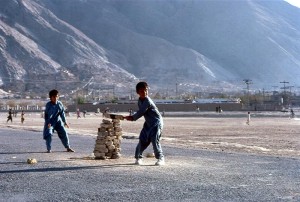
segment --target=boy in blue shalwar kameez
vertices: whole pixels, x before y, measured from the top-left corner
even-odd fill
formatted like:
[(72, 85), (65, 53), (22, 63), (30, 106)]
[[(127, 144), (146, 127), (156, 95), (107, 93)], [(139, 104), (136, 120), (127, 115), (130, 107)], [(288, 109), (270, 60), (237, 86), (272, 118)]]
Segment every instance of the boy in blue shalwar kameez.
[(150, 97), (148, 97), (148, 84), (145, 82), (139, 82), (136, 86), (136, 91), (139, 96), (138, 105), (139, 109), (136, 113), (131, 116), (126, 116), (125, 119), (131, 121), (135, 121), (144, 115), (145, 121), (139, 137), (139, 142), (136, 148), (135, 155), (136, 160), (135, 164), (140, 165), (142, 164), (142, 155), (144, 150), (152, 143), (156, 159), (158, 159), (155, 165), (161, 166), (165, 164), (163, 152), (160, 143), (160, 139), (163, 127), (163, 120), (161, 115), (158, 109)]
[(43, 133), (43, 138), (45, 139), (48, 153), (51, 153), (51, 147), (52, 137), (54, 130), (56, 130), (61, 141), (64, 146), (67, 150), (67, 152), (74, 152), (74, 150), (70, 148), (68, 135), (65, 126), (68, 128), (69, 127), (66, 121), (65, 115), (64, 108), (63, 104), (59, 101), (58, 100), (58, 91), (54, 89), (49, 92), (49, 96), (50, 100), (46, 105), (44, 114), (45, 122)]

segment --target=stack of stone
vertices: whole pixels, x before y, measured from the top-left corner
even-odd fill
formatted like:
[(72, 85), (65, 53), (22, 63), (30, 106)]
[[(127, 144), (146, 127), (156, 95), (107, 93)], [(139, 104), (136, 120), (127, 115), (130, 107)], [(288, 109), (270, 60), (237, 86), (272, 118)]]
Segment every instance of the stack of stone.
[(95, 145), (94, 152), (95, 159), (106, 159), (110, 158), (111, 159), (115, 159), (120, 158), (121, 146), (120, 148), (122, 136), (122, 130), (120, 122), (120, 119), (114, 119), (110, 120), (106, 119), (103, 119), (102, 123), (100, 124), (100, 128), (98, 128), (98, 134)]

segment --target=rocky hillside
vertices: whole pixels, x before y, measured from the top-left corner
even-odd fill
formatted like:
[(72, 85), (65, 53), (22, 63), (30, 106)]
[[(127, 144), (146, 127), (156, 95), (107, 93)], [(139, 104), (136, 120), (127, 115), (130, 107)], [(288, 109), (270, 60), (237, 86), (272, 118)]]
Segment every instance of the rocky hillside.
[(1, 3), (0, 37), (1, 65), (0, 71), (1, 81), (4, 89), (14, 92), (22, 92), (26, 91), (41, 92), (48, 92), (48, 88), (56, 88), (61, 89), (66, 92), (80, 88), (87, 85), (90, 80), (96, 87), (113, 85), (117, 88), (127, 87), (129, 85), (134, 85), (135, 76), (129, 73), (115, 64), (111, 62), (108, 58), (109, 53), (101, 46), (96, 43), (79, 30), (60, 19), (48, 9), (38, 1), (22, 0), (6, 0)]
[(294, 85), (300, 84), (297, 78), (300, 74), (300, 9), (292, 6), (282, 0), (265, 1), (261, 0), (225, 1), (213, 0), (209, 1), (195, 0), (186, 1), (180, 0), (153, 1), (145, 0), (63, 0), (2, 0), (0, 10), (0, 52), (1, 64), (0, 74), (3, 90), (11, 89), (21, 91), (34, 91), (43, 92), (54, 86), (69, 90), (74, 90), (91, 84), (91, 88), (101, 88), (107, 86), (115, 86), (119, 92), (128, 92), (138, 79), (146, 80), (156, 89), (163, 91), (175, 91), (175, 85), (181, 90), (203, 91), (209, 89), (216, 91), (231, 90), (245, 87), (242, 80), (247, 78), (252, 80), (255, 87), (271, 89), (273, 85), (277, 85), (284, 80)]

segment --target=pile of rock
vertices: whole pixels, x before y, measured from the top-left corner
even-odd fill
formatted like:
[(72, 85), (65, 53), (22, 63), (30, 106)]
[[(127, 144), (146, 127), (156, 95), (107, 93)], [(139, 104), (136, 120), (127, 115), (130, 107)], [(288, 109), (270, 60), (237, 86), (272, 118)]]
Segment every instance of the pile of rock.
[(103, 119), (101, 125), (100, 123), (100, 128), (98, 128), (98, 134), (95, 145), (94, 152), (95, 159), (106, 159), (110, 158), (111, 159), (115, 159), (120, 158), (121, 154), (120, 155), (121, 149), (122, 130), (120, 122), (120, 119), (114, 119), (110, 120), (106, 119)]

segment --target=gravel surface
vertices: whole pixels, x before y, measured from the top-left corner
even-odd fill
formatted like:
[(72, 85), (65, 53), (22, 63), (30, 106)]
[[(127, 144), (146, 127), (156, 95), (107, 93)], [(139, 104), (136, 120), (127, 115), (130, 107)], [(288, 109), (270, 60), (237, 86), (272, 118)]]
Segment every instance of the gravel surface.
[[(246, 125), (247, 112), (225, 112), (220, 114), (214, 112), (186, 113), (182, 112), (180, 113), (166, 113), (167, 117), (164, 117), (164, 125), (162, 144), (166, 145), (184, 148), (204, 149), (227, 152), (237, 152), (299, 158), (300, 156), (300, 118), (289, 119), (289, 113), (275, 112), (251, 112), (251, 120), (250, 125)], [(93, 136), (97, 136), (97, 130), (103, 118), (101, 114), (88, 113), (86, 117), (77, 119), (74, 113), (67, 119), (70, 124), (69, 134), (75, 134)], [(38, 131), (42, 130), (44, 121), (39, 113), (29, 113), (25, 115), (25, 124), (20, 124), (20, 116), (14, 119), (13, 123), (6, 123), (6, 113), (0, 113), (0, 128), (12, 128), (24, 130)], [(143, 118), (135, 122), (122, 121), (122, 125), (124, 137), (135, 139), (138, 138), (139, 133), (143, 124)]]
[[(122, 122), (125, 138), (122, 142), (122, 158), (115, 160), (92, 160), (91, 156), (95, 142), (97, 128), (103, 117), (92, 114), (83, 119), (69, 118), (70, 126), (70, 142), (76, 153), (66, 153), (58, 137), (54, 135), (52, 154), (45, 153), (45, 143), (42, 138), (41, 129), (43, 121), (38, 114), (27, 114), (24, 125), (20, 125), (18, 118), (12, 123), (0, 122), (0, 173), (0, 201), (168, 201), (300, 201), (299, 150), (299, 142), (297, 132), (299, 128), (298, 121), (279, 116), (270, 117), (266, 116), (253, 118), (250, 126), (246, 125), (246, 117), (234, 117), (230, 116), (216, 117), (165, 117), (165, 123), (164, 138), (162, 142), (166, 160), (166, 166), (154, 166), (155, 158), (145, 158), (143, 167), (134, 165), (133, 153), (138, 140), (136, 138), (143, 122)], [(37, 158), (37, 164), (26, 164), (28, 158)], [(281, 152), (289, 144), (291, 152)], [(146, 152), (152, 152), (151, 146)], [(261, 147), (269, 149), (264, 151)]]
[[(0, 201), (286, 201), (300, 201), (300, 194), (299, 159), (280, 157), (260, 156), (244, 154), (234, 154), (188, 149), (181, 149), (170, 147), (164, 147), (167, 165), (159, 167), (154, 165), (156, 159), (150, 158), (145, 159), (145, 165), (141, 166), (133, 165), (134, 160), (132, 156), (135, 144), (134, 140), (124, 140), (122, 144), (122, 158), (117, 160), (88, 160), (94, 143), (93, 138), (87, 136), (71, 135), (72, 144), (77, 148), (76, 153), (66, 153), (57, 137), (53, 143), (56, 151), (50, 154), (44, 152), (40, 133), (7, 129), (1, 129), (0, 170), (0, 177), (1, 181), (0, 188)], [(33, 165), (25, 163), (28, 158), (36, 158), (39, 163)]]

